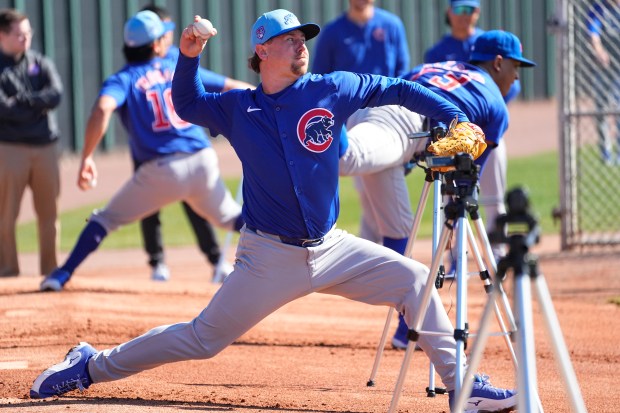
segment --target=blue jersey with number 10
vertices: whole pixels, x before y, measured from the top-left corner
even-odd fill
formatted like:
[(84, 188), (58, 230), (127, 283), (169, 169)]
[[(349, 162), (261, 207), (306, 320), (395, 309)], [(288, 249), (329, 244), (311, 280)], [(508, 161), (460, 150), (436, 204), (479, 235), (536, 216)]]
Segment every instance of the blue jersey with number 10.
[(127, 64), (118, 72), (106, 79), (100, 91), (99, 96), (107, 95), (115, 99), (118, 105), (118, 110), (121, 120), (129, 135), (129, 144), (132, 156), (140, 164), (156, 158), (179, 152), (193, 153), (211, 145), (203, 129), (179, 118), (174, 109), (171, 97), (171, 87), (176, 61), (166, 58), (162, 59), (156, 58), (146, 63), (132, 64)]

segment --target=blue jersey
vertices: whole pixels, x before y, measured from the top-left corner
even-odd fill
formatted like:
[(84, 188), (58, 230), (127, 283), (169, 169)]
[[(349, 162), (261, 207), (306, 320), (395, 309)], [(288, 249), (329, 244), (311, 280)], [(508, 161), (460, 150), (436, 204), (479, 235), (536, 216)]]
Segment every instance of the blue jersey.
[(440, 39), (437, 43), (426, 51), (424, 55), (424, 63), (433, 63), (447, 61), (469, 61), (469, 57), (471, 52), (471, 48), (478, 36), (485, 32), (479, 28), (475, 28), (474, 32), (471, 36), (464, 40), (457, 39), (450, 34), (447, 34)]
[[(200, 74), (200, 78), (203, 85), (206, 91), (211, 92), (222, 92), (224, 88), (225, 84), (226, 77), (222, 75), (201, 67), (199, 70)], [(168, 51), (168, 52), (164, 58), (169, 59), (176, 65), (177, 60), (180, 53), (178, 46), (171, 46)]]
[[(425, 86), (453, 103), (464, 111), (470, 120), (481, 128), (484, 132), (487, 143), (491, 146), (495, 146), (500, 140), (508, 127), (509, 117), (507, 108), (498, 86), (486, 71), (476, 66), (460, 62), (451, 61), (438, 63), (421, 65), (416, 67), (403, 77)], [(478, 159), (478, 163), (483, 165), (489, 151), (485, 151), (483, 155)], [(433, 127), (436, 120), (431, 117)]]
[(188, 58), (181, 55), (178, 61), (173, 86), (173, 101), (181, 117), (187, 121), (207, 127), (213, 132), (227, 137), (242, 163), (244, 180), (243, 191), (243, 218), (248, 225), (269, 233), (298, 238), (320, 238), (335, 225), (339, 210), (338, 189), (339, 144), (340, 131), (347, 118), (354, 112), (363, 107), (396, 104), (447, 123), (456, 116), (463, 120), (468, 119), (459, 108), (419, 85), (399, 79), (373, 75), (363, 75), (346, 72), (335, 72), (326, 76), (307, 74), (279, 93), (270, 95), (264, 93), (261, 85), (255, 90), (234, 90), (219, 94), (207, 93), (199, 89), (197, 79), (198, 58)]
[(106, 79), (100, 91), (99, 96), (107, 95), (111, 97), (117, 102), (120, 118), (129, 135), (129, 145), (133, 159), (140, 164), (156, 158), (178, 152), (192, 153), (209, 146), (210, 142), (202, 128), (191, 124), (179, 118), (173, 107), (171, 97), (171, 86), (175, 65), (171, 60), (156, 58), (146, 63), (132, 64), (127, 64), (118, 72)]
[[(448, 61), (455, 61), (468, 62), (470, 57), (472, 47), (476, 40), (484, 31), (479, 28), (475, 28), (474, 32), (471, 36), (464, 40), (455, 39), (451, 34), (444, 35), (442, 39), (424, 53), (424, 63), (434, 63)], [(503, 100), (507, 103), (516, 97), (521, 91), (520, 81), (517, 79), (512, 85), (508, 93)]]
[(316, 44), (312, 69), (314, 73), (324, 74), (339, 70), (376, 74), (393, 77), (401, 76), (409, 67), (409, 53), (406, 35), (403, 23), (396, 15), (375, 7), (373, 16), (364, 26), (360, 26), (349, 19), (345, 13), (322, 28)]

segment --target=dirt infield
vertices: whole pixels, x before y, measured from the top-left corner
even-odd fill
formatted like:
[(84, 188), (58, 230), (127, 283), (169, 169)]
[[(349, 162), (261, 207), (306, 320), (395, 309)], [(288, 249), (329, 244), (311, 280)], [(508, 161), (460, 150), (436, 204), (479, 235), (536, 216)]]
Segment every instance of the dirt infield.
[[(0, 410), (20, 412), (92, 412), (96, 413), (155, 412), (386, 412), (404, 353), (386, 347), (374, 388), (366, 387), (387, 309), (360, 304), (337, 297), (315, 294), (289, 304), (265, 319), (214, 359), (170, 364), (119, 381), (95, 385), (82, 394), (76, 392), (43, 401), (29, 399), (28, 392), (33, 381), (44, 368), (62, 360), (68, 348), (83, 340), (100, 349), (112, 347), (156, 326), (192, 319), (208, 302), (219, 286), (210, 282), (211, 269), (195, 246), (166, 249), (173, 279), (166, 283), (151, 282), (143, 251), (126, 250), (118, 251), (101, 250), (88, 259), (62, 293), (38, 293), (37, 255), (20, 254), (24, 276), (0, 280)], [(620, 309), (608, 300), (620, 295), (620, 254), (560, 254), (558, 237), (546, 237), (534, 248), (549, 287), (587, 408), (591, 412), (618, 412), (620, 391), (615, 384), (620, 370)], [(102, 157), (99, 165), (103, 171), (97, 192), (83, 193), (74, 189), (77, 160), (63, 160), (63, 209), (107, 199), (130, 172), (129, 158), (123, 153)], [(546, 413), (570, 411), (537, 303), (532, 303), (535, 319), (539, 391)], [(556, 123), (546, 103), (527, 107), (510, 129), (519, 137), (509, 139), (509, 156), (525, 155), (554, 148), (557, 132), (527, 129)], [(422, 353), (415, 353), (399, 405), (401, 412), (448, 412), (447, 395), (427, 399), (424, 388), (428, 385), (428, 362)], [(495, 385), (515, 387), (515, 369), (502, 339), (491, 337), (480, 370), (490, 375)], [(486, 297), (476, 276), (471, 278), (468, 298), (471, 329), (475, 332)], [(238, 161), (225, 146), (217, 146), (222, 172), (226, 177), (239, 172)], [(448, 284), (439, 292), (450, 315), (455, 316), (455, 286)], [(430, 264), (430, 241), (418, 240), (414, 252), (415, 258)], [(509, 276), (504, 289), (512, 296), (512, 280)], [(27, 211), (19, 219), (27, 220)]]
[[(179, 248), (169, 252), (173, 278), (167, 283), (151, 282), (140, 251), (100, 251), (82, 267), (63, 293), (37, 293), (39, 277), (29, 276), (0, 280), (0, 410), (9, 408), (16, 412), (196, 412), (219, 411), (252, 412), (278, 411), (297, 412), (379, 412), (387, 410), (403, 356), (402, 352), (386, 348), (374, 389), (366, 387), (380, 334), (387, 312), (386, 308), (368, 306), (336, 297), (315, 294), (289, 304), (270, 316), (212, 360), (185, 362), (160, 367), (117, 382), (96, 384), (84, 393), (73, 392), (65, 397), (36, 401), (28, 399), (28, 391), (35, 377), (46, 367), (61, 360), (68, 349), (79, 341), (87, 341), (99, 348), (108, 348), (142, 333), (155, 326), (191, 319), (206, 305), (218, 286), (209, 281), (210, 268), (193, 248)], [(558, 255), (541, 248), (540, 266), (547, 280), (587, 407), (590, 412), (617, 412), (620, 392), (615, 384), (620, 366), (620, 349), (617, 343), (620, 320), (618, 306), (608, 303), (609, 297), (620, 295), (619, 256)], [(540, 396), (547, 412), (570, 412), (541, 319), (539, 305), (534, 303)], [(402, 412), (447, 412), (447, 396), (425, 397), (429, 363), (422, 353), (415, 353), (399, 405)], [(490, 374), (494, 383), (509, 387), (515, 386), (515, 371), (505, 346), (499, 338), (490, 337), (480, 371)], [(472, 276), (468, 295), (472, 330), (476, 330), (480, 312), (486, 300), (480, 282)], [(454, 317), (455, 287), (447, 285), (440, 291), (446, 307)], [(431, 250), (427, 241), (418, 241), (419, 260), (431, 259), (422, 252)], [(505, 285), (510, 296), (512, 291), (510, 278)]]

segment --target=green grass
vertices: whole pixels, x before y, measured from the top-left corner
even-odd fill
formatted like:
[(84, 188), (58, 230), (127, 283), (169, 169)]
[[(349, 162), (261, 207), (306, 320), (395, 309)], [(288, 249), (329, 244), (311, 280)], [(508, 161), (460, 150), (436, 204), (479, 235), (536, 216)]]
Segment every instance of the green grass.
[[(538, 218), (543, 233), (559, 233), (559, 225), (552, 222), (551, 211), (559, 205), (558, 160), (555, 152), (510, 160), (508, 167), (508, 190), (518, 185), (526, 188), (529, 194), (531, 208)], [(163, 236), (166, 246), (175, 246), (194, 245), (196, 240), (179, 202), (164, 208), (161, 215)], [(360, 209), (357, 192), (354, 188), (352, 178), (342, 178), (340, 185), (341, 212), (337, 226), (355, 234), (359, 228)], [(98, 204), (67, 211), (61, 214), (61, 236), (60, 249), (65, 252), (70, 251), (92, 210), (105, 204)], [(109, 235), (104, 241), (101, 248), (116, 249), (141, 247), (142, 243), (137, 222), (124, 227)], [(18, 248), (20, 252), (34, 252), (37, 248), (36, 226), (33, 221), (18, 226)], [(424, 180), (422, 170), (416, 170), (407, 177), (410, 194), (412, 209), (417, 207)], [(432, 194), (429, 194), (429, 200), (424, 212), (418, 238), (427, 238), (431, 236), (432, 210)], [(235, 178), (225, 182), (234, 195), (239, 181)], [(218, 231), (219, 239), (224, 240), (224, 231)]]

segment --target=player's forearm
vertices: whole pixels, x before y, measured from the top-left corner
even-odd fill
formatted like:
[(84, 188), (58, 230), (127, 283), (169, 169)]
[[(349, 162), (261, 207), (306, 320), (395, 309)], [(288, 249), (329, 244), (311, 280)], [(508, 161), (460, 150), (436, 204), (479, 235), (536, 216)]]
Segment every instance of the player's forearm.
[(390, 103), (400, 105), (414, 112), (421, 114), (438, 122), (442, 122), (447, 126), (456, 117), (458, 117), (458, 122), (469, 122), (467, 115), (459, 108), (451, 102), (431, 90), (413, 82), (398, 80), (393, 83), (402, 83), (401, 85), (390, 89), (390, 91), (385, 97), (390, 99), (390, 95), (394, 95), (391, 99), (396, 99), (396, 101)]
[(88, 120), (84, 136), (84, 144), (82, 152), (82, 160), (91, 157), (106, 131), (109, 123), (112, 112), (106, 111), (99, 107), (94, 107)]
[(198, 74), (199, 57), (191, 58), (180, 53), (172, 82), (172, 99), (175, 110), (181, 118), (192, 123), (199, 124), (201, 116), (196, 111), (196, 102), (200, 96), (204, 92), (204, 88)]

